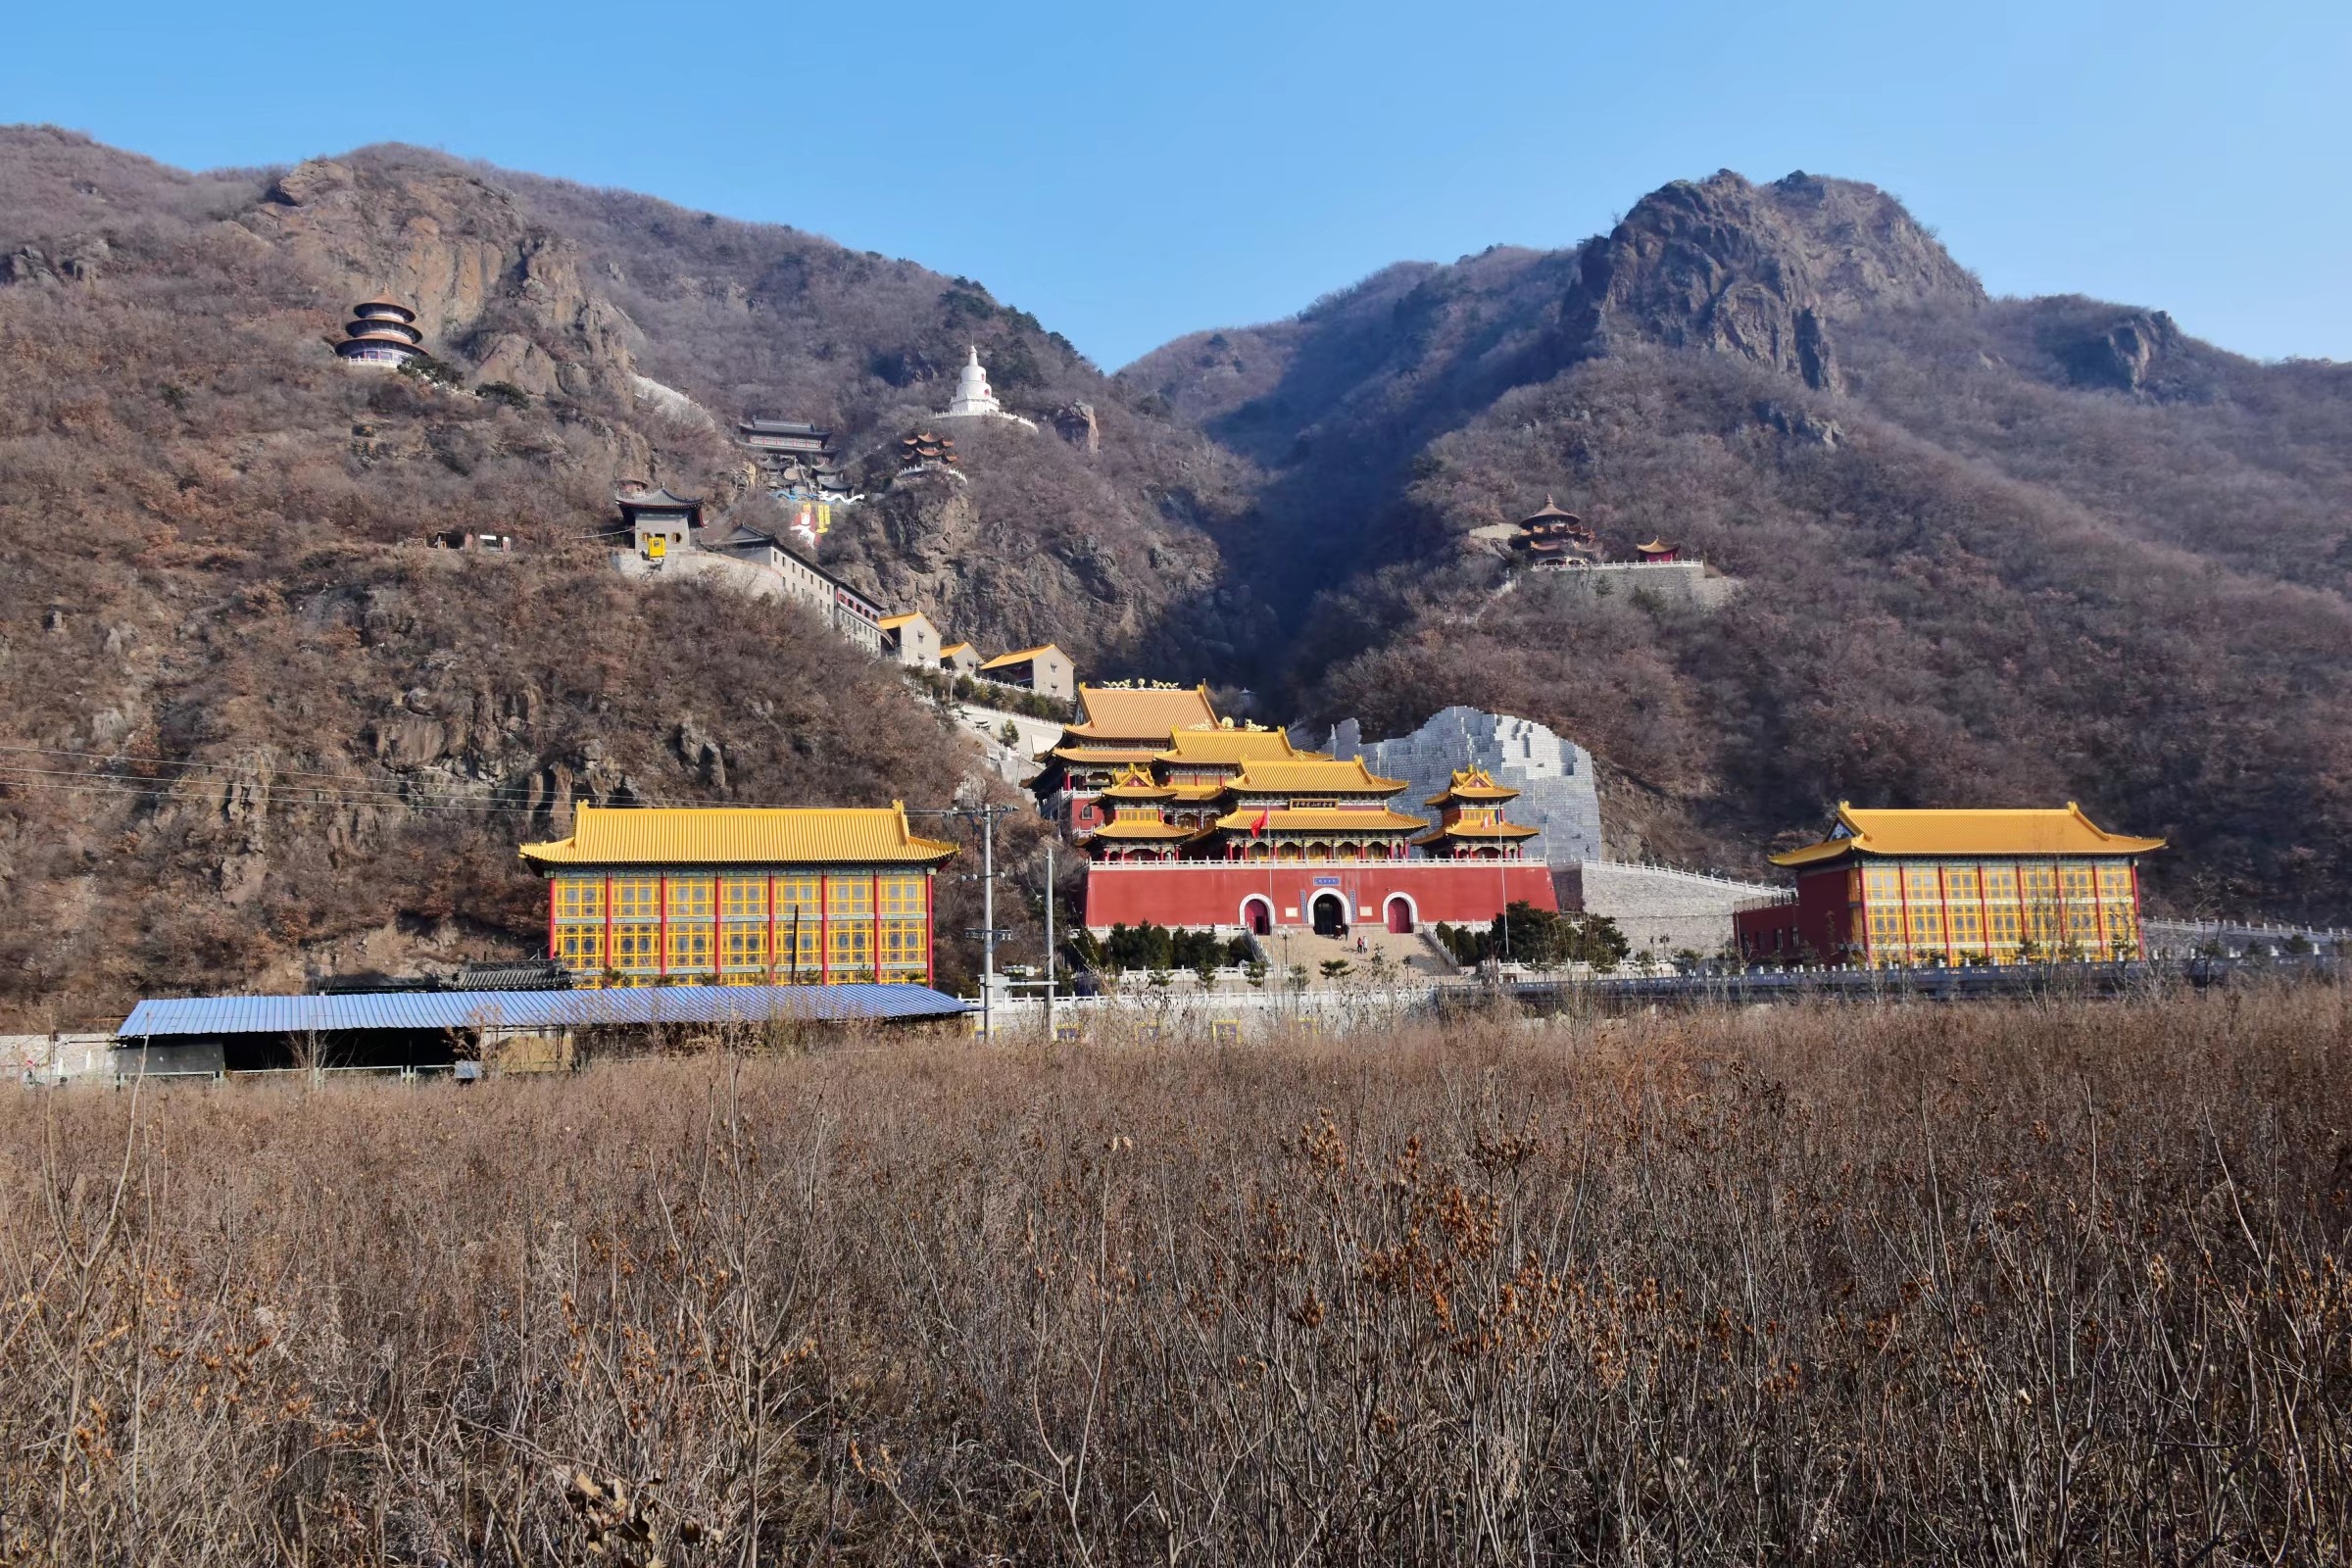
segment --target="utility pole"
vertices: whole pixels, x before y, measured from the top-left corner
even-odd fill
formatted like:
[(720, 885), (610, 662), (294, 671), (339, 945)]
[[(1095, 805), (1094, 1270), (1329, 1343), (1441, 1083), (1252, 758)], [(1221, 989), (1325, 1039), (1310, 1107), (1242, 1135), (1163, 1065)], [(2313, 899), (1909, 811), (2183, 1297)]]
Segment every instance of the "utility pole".
[(1045, 940), (1045, 1036), (1049, 1043), (1054, 1041), (1055, 956), (1054, 919), (1055, 898), (1054, 847), (1053, 835), (1046, 839)]
[(996, 985), (996, 931), (994, 919), (993, 827), (998, 808), (984, 804), (981, 808), (984, 834), (984, 868), (983, 873), (984, 920), (983, 1033), (984, 1040), (993, 1042), (993, 995)]

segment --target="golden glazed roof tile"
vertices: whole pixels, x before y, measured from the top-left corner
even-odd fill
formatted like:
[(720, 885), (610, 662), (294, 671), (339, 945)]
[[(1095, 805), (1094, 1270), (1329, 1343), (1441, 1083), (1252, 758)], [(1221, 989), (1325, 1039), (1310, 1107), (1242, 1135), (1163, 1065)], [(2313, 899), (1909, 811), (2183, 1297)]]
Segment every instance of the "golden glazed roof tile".
[(566, 865), (740, 864), (937, 864), (957, 853), (955, 845), (912, 835), (902, 803), (880, 808), (707, 808), (631, 809), (581, 806), (576, 808), (574, 833), (567, 839), (520, 847), (521, 858), (543, 869)]
[[(1420, 818), (1385, 809), (1353, 809), (1338, 808), (1272, 808), (1265, 811), (1267, 831), (1348, 831), (1388, 832), (1425, 827), (1426, 823)], [(1245, 807), (1220, 817), (1213, 826), (1248, 833), (1257, 821), (1260, 811)]]
[(2052, 856), (2127, 856), (2152, 852), (2166, 846), (2162, 839), (2112, 834), (2094, 825), (2076, 802), (2061, 808), (1857, 809), (1841, 801), (1834, 835), (1816, 844), (1769, 858), (1784, 868), (1820, 863), (1851, 854), (1896, 857)]
[(1381, 778), (1373, 774), (1359, 758), (1342, 761), (1328, 759), (1248, 761), (1241, 772), (1227, 786), (1234, 792), (1301, 793), (1359, 793), (1393, 795), (1408, 787), (1405, 781)]
[(1449, 838), (1485, 840), (1523, 840), (1537, 836), (1539, 829), (1505, 822), (1457, 822), (1450, 824), (1442, 824), (1414, 837), (1412, 842), (1418, 845), (1436, 843)]
[(1214, 729), (1218, 719), (1204, 687), (1177, 689), (1079, 686), (1082, 720), (1067, 731), (1075, 739), (1152, 741), (1156, 752), (1158, 740), (1176, 730)]
[(1474, 767), (1469, 769), (1453, 771), (1448, 787), (1424, 802), (1429, 807), (1439, 807), (1458, 801), (1484, 804), (1514, 799), (1521, 793), (1514, 789), (1498, 785), (1484, 768)]
[(1326, 754), (1300, 752), (1294, 747), (1285, 731), (1269, 729), (1259, 730), (1218, 728), (1209, 730), (1172, 730), (1169, 747), (1155, 759), (1176, 765), (1234, 764), (1257, 760), (1327, 760)]

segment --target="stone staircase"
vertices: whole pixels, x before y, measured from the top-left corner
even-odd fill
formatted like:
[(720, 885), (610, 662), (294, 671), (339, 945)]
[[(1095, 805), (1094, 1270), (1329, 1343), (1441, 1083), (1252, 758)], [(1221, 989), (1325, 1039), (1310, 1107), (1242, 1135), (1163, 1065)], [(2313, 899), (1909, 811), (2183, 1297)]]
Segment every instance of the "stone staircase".
[[(1327, 960), (1346, 959), (1352, 967), (1338, 984), (1363, 984), (1384, 970), (1394, 982), (1425, 984), (1452, 979), (1459, 972), (1438, 950), (1433, 939), (1419, 934), (1396, 934), (1378, 927), (1357, 927), (1345, 937), (1330, 937), (1288, 929), (1256, 940), (1268, 962), (1278, 971), (1286, 964), (1305, 968), (1310, 990), (1328, 986), (1320, 967)], [(1356, 951), (1359, 937), (1365, 951)]]

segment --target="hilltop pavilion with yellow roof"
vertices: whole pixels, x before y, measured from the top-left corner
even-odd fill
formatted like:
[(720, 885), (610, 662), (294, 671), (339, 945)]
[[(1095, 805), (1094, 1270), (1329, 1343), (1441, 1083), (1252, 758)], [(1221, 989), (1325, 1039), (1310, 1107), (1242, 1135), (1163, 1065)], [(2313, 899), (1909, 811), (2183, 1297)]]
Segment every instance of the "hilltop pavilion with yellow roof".
[(2162, 839), (2112, 833), (2096, 825), (2076, 802), (2062, 808), (1916, 809), (1863, 808), (1840, 802), (1829, 832), (1818, 841), (1770, 858), (1798, 876), (1792, 897), (1735, 916), (1739, 942), (1749, 958), (1886, 966), (1993, 964), (2052, 958), (2107, 958), (2137, 956), (2142, 944), (2137, 859), (2165, 847)]
[(705, 808), (633, 809), (579, 806), (569, 838), (521, 847), (520, 857), (549, 880), (549, 956), (571, 971), (576, 985), (929, 982), (933, 972), (932, 883), (937, 867), (956, 853), (956, 845), (914, 835), (902, 803), (886, 808)]

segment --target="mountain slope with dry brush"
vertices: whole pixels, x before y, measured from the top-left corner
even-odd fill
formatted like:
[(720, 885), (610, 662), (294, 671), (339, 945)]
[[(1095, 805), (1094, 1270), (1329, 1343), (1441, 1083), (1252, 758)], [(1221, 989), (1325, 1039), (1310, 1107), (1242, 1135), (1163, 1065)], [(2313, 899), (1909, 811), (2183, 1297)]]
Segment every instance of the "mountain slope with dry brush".
[(471, 1090), (208, 1091), (22, 1098), (0, 1117), (0, 1560), (521, 1563), (948, 1562), (2316, 1562), (2341, 1559), (2352, 1532), (2352, 1001), (2316, 988), (2126, 1004), (1712, 1014), (1529, 1030), (1514, 1020), (1253, 1049), (852, 1050), (810, 1059), (713, 1054)]

